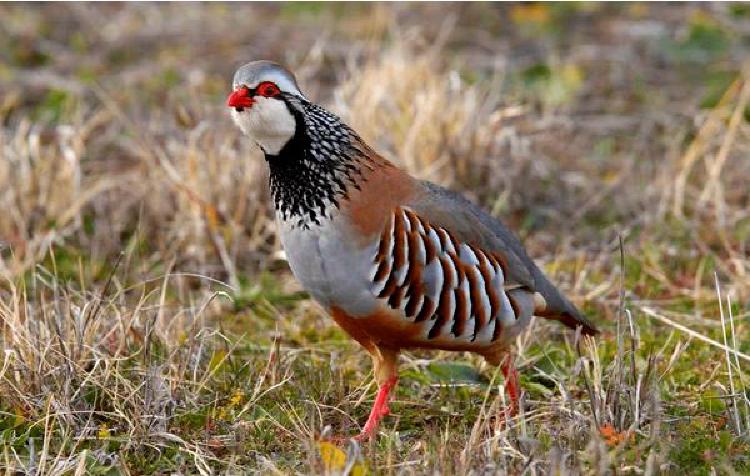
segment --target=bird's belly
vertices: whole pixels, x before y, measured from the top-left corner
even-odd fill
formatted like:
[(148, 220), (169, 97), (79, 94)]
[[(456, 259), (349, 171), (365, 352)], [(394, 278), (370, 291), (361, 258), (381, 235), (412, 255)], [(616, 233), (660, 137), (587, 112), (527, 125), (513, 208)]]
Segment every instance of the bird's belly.
[(420, 348), (425, 349), (455, 351), (470, 351), (483, 355), (494, 355), (497, 351), (501, 351), (510, 345), (510, 340), (505, 338), (490, 342), (467, 341), (444, 336), (431, 339), (427, 336), (431, 323), (425, 322), (416, 323), (404, 318), (402, 313), (382, 305), (369, 315), (355, 317), (350, 315), (342, 309), (335, 306), (330, 307), (329, 311), (336, 322), (342, 328), (352, 337), (368, 349), (372, 346), (383, 346), (394, 349)]
[(336, 223), (335, 218), (324, 221), (321, 225), (312, 225), (308, 228), (293, 226), (291, 223), (279, 220), (282, 243), (291, 269), (296, 278), (311, 295), (327, 309), (334, 306), (343, 309), (350, 315), (356, 317), (370, 315), (379, 305), (377, 297), (372, 292), (369, 280), (369, 275), (377, 248), (377, 242), (364, 246), (348, 238), (349, 234)]

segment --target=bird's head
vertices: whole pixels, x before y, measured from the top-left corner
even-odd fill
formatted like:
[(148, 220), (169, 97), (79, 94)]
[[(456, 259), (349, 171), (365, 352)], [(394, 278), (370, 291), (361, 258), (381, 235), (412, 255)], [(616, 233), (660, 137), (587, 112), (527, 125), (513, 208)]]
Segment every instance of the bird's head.
[(304, 98), (292, 73), (279, 64), (268, 61), (254, 61), (244, 65), (237, 70), (233, 79), (233, 91), (227, 99), (227, 106), (232, 108), (231, 113), (234, 121), (243, 132), (257, 142), (266, 154), (277, 155), (295, 134), (297, 126), (293, 104)]
[(292, 73), (278, 64), (268, 61), (253, 61), (239, 68), (233, 77), (233, 90), (227, 100), (233, 119), (243, 132), (256, 142), (264, 151), (270, 169), (269, 181), (277, 212), (285, 220), (296, 219), (296, 225), (307, 227), (328, 215), (331, 206), (336, 208), (341, 197), (347, 195), (349, 187), (357, 187), (364, 170), (371, 170), (371, 165), (363, 166), (376, 155), (361, 139), (358, 135), (335, 115), (318, 105), (309, 101), (301, 92)]

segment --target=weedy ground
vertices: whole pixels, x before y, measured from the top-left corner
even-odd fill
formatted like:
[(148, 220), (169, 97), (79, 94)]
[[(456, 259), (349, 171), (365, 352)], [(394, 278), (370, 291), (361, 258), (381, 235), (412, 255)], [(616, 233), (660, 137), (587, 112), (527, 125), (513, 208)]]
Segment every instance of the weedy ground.
[[(7, 474), (366, 474), (750, 474), (750, 63), (750, 10), (746, 5), (555, 4), (276, 4), (84, 4), (0, 5), (0, 443), (0, 465)], [(264, 160), (231, 124), (223, 104), (236, 66), (256, 57), (278, 59), (295, 70), (308, 96), (339, 113), (385, 156), (419, 176), (461, 191), (509, 223), (559, 286), (602, 328), (602, 335), (587, 341), (553, 323), (538, 321), (516, 343), (526, 403), (519, 417), (503, 421), (503, 380), (496, 369), (467, 354), (413, 352), (403, 356), (401, 384), (378, 440), (361, 445), (320, 443), (322, 435), (356, 434), (374, 397), (369, 359), (295, 284), (283, 259), (269, 209)]]

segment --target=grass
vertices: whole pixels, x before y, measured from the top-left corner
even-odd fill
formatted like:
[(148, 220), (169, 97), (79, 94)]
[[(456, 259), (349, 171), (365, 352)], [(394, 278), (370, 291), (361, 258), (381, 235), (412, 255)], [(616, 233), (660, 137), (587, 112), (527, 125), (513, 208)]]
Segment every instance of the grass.
[[(747, 10), (729, 5), (362, 5), (350, 9), (319, 4), (280, 5), (171, 4), (151, 5), (0, 5), (0, 12), (0, 238), (0, 465), (6, 473), (49, 474), (293, 474), (487, 474), (744, 474), (750, 472), (750, 374), (750, 284), (748, 182), (750, 74), (747, 63)], [(604, 330), (595, 340), (583, 339), (553, 323), (538, 320), (515, 344), (526, 401), (522, 415), (508, 421), (498, 418), (505, 403), (502, 375), (471, 354), (411, 352), (404, 356), (397, 398), (376, 442), (335, 446), (320, 444), (320, 435), (357, 433), (375, 395), (369, 359), (300, 289), (286, 267), (269, 210), (264, 161), (231, 124), (222, 104), (235, 66), (259, 56), (289, 63), (307, 94), (340, 114), (382, 154), (417, 175), (461, 191), (509, 223), (559, 286)]]

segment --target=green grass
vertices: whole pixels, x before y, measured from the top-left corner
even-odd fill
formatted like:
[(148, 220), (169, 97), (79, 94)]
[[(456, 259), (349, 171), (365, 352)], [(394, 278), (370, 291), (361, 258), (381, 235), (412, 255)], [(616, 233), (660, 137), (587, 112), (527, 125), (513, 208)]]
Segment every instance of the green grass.
[[(366, 417), (374, 394), (367, 356), (321, 313), (309, 307), (307, 300), (273, 291), (283, 285), (266, 276), (256, 286), (264, 290), (242, 305), (217, 296), (223, 310), (205, 328), (177, 336), (173, 343), (134, 325), (131, 332), (146, 334), (125, 339), (126, 347), (112, 355), (106, 345), (89, 348), (90, 355), (76, 354), (84, 349), (67, 348), (70, 358), (45, 357), (41, 365), (69, 362), (74, 368), (24, 381), (23, 374), (34, 370), (18, 363), (21, 381), (6, 375), (6, 382), (27, 388), (25, 395), (5, 394), (0, 425), (3, 444), (24, 465), (46, 442), (48, 455), (81, 455), (88, 472), (128, 470), (149, 473), (193, 471), (202, 465), (231, 472), (246, 468), (274, 468), (282, 472), (321, 470), (315, 442), (323, 431), (338, 435), (354, 435)], [(524, 467), (530, 457), (553, 464), (562, 447), (575, 452), (568, 465), (593, 473), (604, 467), (644, 465), (651, 456), (673, 471), (710, 473), (711, 468), (733, 468), (740, 473), (748, 469), (749, 441), (734, 437), (723, 393), (723, 352), (695, 343), (685, 346), (685, 338), (635, 312), (638, 332), (634, 357), (636, 376), (630, 372), (630, 352), (624, 351), (619, 365), (616, 340), (609, 332), (579, 355), (571, 336), (554, 324), (537, 323), (536, 331), (522, 337), (519, 360), (527, 413), (499, 428), (498, 417), (504, 400), (500, 373), (469, 354), (408, 353), (404, 359), (397, 396), (378, 440), (362, 446), (360, 456), (370, 469), (396, 470), (401, 462), (456, 471), (502, 463), (506, 469)], [(598, 426), (610, 425), (619, 433), (636, 432), (614, 447), (595, 429), (588, 385), (593, 386)], [(130, 299), (127, 295), (108, 297), (93, 325), (104, 326), (119, 301)], [(636, 378), (640, 378), (640, 423), (634, 428), (633, 412)], [(74, 329), (62, 328), (60, 339), (74, 343)], [(140, 306), (148, 308), (159, 300), (157, 291)], [(683, 349), (677, 360), (668, 362), (678, 347)], [(56, 290), (72, 299), (76, 291)], [(508, 453), (503, 444), (509, 444), (519, 452)], [(58, 388), (51, 395), (42, 388)], [(140, 289), (129, 292), (139, 298)]]

